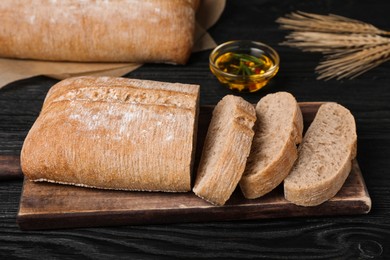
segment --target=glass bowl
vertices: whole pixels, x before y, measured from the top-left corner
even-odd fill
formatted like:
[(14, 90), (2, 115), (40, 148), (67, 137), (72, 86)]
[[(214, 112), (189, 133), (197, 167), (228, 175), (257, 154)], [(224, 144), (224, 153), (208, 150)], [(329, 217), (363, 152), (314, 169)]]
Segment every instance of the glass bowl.
[(230, 41), (217, 46), (211, 53), (209, 57), (209, 64), (211, 72), (215, 75), (221, 84), (226, 86), (232, 90), (243, 92), (254, 92), (259, 90), (267, 84), (278, 72), (280, 59), (278, 53), (272, 48), (264, 43), (246, 40), (240, 40), (238, 41)]

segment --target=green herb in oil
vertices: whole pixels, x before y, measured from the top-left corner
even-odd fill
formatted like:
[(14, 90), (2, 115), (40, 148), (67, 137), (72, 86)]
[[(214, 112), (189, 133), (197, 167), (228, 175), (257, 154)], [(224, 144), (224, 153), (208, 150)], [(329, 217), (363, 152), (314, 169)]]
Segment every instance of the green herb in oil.
[(247, 76), (262, 74), (266, 72), (272, 65), (271, 61), (267, 56), (256, 57), (252, 55), (243, 53), (237, 53), (229, 52), (224, 54), (217, 58), (216, 64), (222, 71), (233, 74)]

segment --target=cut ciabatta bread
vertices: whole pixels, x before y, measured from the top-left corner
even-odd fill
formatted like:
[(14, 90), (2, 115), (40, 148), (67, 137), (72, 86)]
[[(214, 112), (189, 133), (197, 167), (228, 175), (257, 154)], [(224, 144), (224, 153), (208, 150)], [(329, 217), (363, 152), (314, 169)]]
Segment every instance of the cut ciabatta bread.
[(357, 138), (355, 122), (354, 118), (350, 111), (338, 104), (334, 103), (325, 103), (319, 109), (314, 120), (309, 127), (299, 148), (299, 157), (291, 172), (284, 182), (284, 191), (286, 199), (295, 204), (303, 206), (316, 206), (332, 198), (341, 188), (349, 174), (351, 168), (352, 160), (356, 157), (357, 143)]
[(235, 189), (243, 173), (252, 142), (254, 133), (252, 128), (256, 120), (256, 116), (254, 106), (239, 97), (231, 95), (226, 95), (215, 107), (206, 137), (198, 170), (193, 191), (198, 196), (216, 205), (224, 205)]
[(180, 192), (191, 191), (191, 174), (194, 157), (199, 97), (199, 86), (194, 85), (109, 77), (80, 77), (63, 80), (52, 87), (46, 96), (41, 113), (27, 135), (21, 153), (21, 165), (23, 172), (28, 179), (36, 181), (45, 181), (106, 189)]
[(255, 134), (250, 154), (248, 158), (245, 171), (240, 182), (240, 187), (245, 197), (251, 199), (260, 197), (271, 191), (283, 181), (290, 171), (297, 157), (297, 145), (302, 141), (303, 122), (301, 110), (295, 99), (290, 93), (284, 92), (277, 92), (279, 93), (270, 94), (262, 98), (256, 106), (256, 110), (257, 120), (254, 128)]

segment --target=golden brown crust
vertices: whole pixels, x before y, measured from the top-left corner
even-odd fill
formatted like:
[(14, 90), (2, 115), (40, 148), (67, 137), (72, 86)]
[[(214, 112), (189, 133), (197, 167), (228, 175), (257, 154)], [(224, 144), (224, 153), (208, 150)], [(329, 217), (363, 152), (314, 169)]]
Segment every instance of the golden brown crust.
[(56, 1), (43, 0), (31, 1), (24, 1), (2, 0), (0, 4), (0, 21), (2, 28), (0, 32), (0, 57), (61, 61), (106, 62), (135, 62), (139, 63), (152, 62), (160, 62), (185, 64), (190, 55), (194, 39), (195, 21), (195, 13), (198, 4), (196, 0), (128, 0), (106, 1), (79, 0)]
[[(189, 191), (191, 187), (191, 173), (195, 147), (196, 120), (199, 98), (199, 85), (175, 84), (158, 82), (106, 77), (95, 78), (91, 77), (81, 77), (61, 81), (50, 90), (45, 100), (42, 111), (27, 136), (22, 149), (21, 158), (22, 170), (27, 178), (33, 180), (42, 180), (108, 189), (169, 191)], [(138, 95), (142, 90), (145, 95)]]

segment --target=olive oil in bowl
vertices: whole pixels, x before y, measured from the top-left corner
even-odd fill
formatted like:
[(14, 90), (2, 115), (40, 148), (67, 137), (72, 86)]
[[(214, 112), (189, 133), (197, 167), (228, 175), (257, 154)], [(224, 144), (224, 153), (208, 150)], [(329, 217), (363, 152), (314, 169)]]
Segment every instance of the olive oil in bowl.
[(266, 45), (261, 43), (249, 41), (232, 41), (218, 46), (210, 55), (210, 68), (213, 73), (223, 85), (225, 85), (231, 89), (241, 92), (253, 92), (257, 91), (267, 84), (272, 77), (274, 77), (278, 70), (279, 66), (279, 56), (273, 49)]

